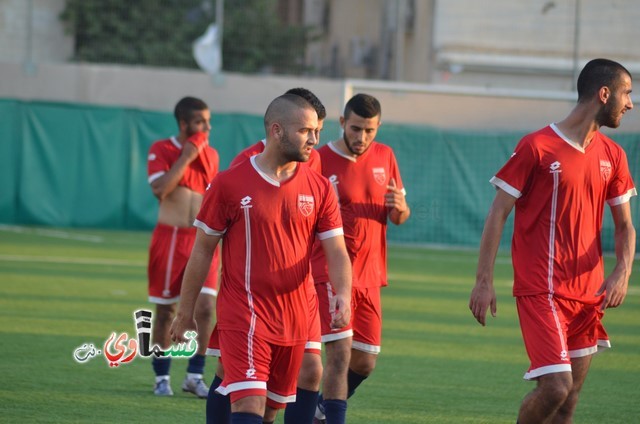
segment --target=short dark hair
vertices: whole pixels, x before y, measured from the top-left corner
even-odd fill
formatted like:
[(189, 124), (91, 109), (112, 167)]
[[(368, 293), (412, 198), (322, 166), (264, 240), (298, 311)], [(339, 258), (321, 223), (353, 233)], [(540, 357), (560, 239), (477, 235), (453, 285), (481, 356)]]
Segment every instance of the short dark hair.
[(264, 125), (266, 130), (274, 122), (287, 122), (291, 115), (291, 113), (297, 109), (302, 109), (315, 110), (311, 104), (302, 97), (294, 94), (283, 94), (272, 101), (267, 108), (264, 117)]
[(372, 118), (381, 115), (381, 106), (378, 100), (371, 95), (360, 93), (352, 97), (346, 104), (344, 110), (344, 118), (347, 119), (352, 112), (364, 118)]
[(626, 74), (631, 78), (630, 72), (623, 66), (619, 63), (608, 59), (598, 58), (590, 61), (586, 64), (580, 73), (577, 82), (578, 101), (586, 101), (596, 94), (601, 87), (608, 86), (613, 92), (620, 81), (621, 74)]
[(179, 126), (181, 121), (187, 122), (193, 117), (193, 112), (205, 110), (209, 109), (206, 103), (202, 100), (198, 98), (192, 97), (183, 97), (176, 105), (174, 111), (174, 115)]
[(312, 105), (316, 112), (319, 120), (325, 119), (327, 115), (325, 107), (319, 99), (314, 93), (309, 90), (304, 88), (299, 87), (297, 88), (293, 88), (288, 90), (285, 94), (293, 94), (303, 98)]

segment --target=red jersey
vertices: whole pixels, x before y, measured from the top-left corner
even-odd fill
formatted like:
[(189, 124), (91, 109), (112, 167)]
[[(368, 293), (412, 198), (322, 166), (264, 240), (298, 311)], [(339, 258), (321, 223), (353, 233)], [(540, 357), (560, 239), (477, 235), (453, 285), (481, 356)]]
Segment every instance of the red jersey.
[(601, 240), (601, 231), (605, 202), (612, 206), (627, 202), (637, 193), (629, 171), (625, 153), (621, 147), (600, 132), (595, 134), (590, 144), (584, 149), (568, 139), (553, 124), (522, 138), (510, 159), (491, 180), (493, 184), (516, 198), (514, 233), (512, 241), (512, 258), (514, 269), (514, 296), (520, 296), (550, 293), (565, 298), (592, 304), (600, 302), (602, 298), (594, 296), (604, 280)]
[[(387, 222), (389, 210), (385, 205), (385, 196), (390, 178), (394, 178), (398, 187), (404, 192), (403, 184), (394, 153), (390, 147), (373, 141), (366, 152), (357, 158), (343, 154), (331, 142), (318, 150), (321, 160), (322, 174), (329, 179), (338, 195), (343, 222), (346, 244), (353, 267), (353, 288), (378, 287), (387, 286), (386, 238)], [(312, 258), (313, 278), (318, 283), (328, 282), (329, 278), (323, 253), (320, 246), (315, 246)]]
[[(219, 156), (217, 152), (214, 148), (207, 146), (199, 155), (198, 159), (194, 160), (188, 166), (179, 184), (201, 194), (204, 194), (208, 185), (219, 170)], [(150, 148), (148, 158), (148, 182), (151, 183), (169, 171), (174, 162), (176, 162), (182, 151), (182, 146), (175, 137), (154, 142)]]
[(279, 184), (258, 170), (254, 156), (217, 175), (206, 192), (203, 203), (194, 225), (213, 235), (223, 235), (222, 258), (222, 281), (217, 303), (217, 324), (221, 330), (239, 330), (254, 334), (272, 343), (280, 345), (291, 345), (307, 342), (309, 318), (306, 283), (309, 277), (309, 256), (315, 236), (322, 240), (344, 234), (337, 199), (328, 181), (307, 166), (297, 166), (294, 176)]
[[(263, 152), (265, 148), (267, 140), (263, 139), (253, 145), (246, 148), (239, 153), (230, 163), (229, 168), (230, 168), (238, 164), (251, 157)], [(316, 149), (312, 149), (309, 160), (305, 163), (317, 172), (321, 173), (320, 157)]]

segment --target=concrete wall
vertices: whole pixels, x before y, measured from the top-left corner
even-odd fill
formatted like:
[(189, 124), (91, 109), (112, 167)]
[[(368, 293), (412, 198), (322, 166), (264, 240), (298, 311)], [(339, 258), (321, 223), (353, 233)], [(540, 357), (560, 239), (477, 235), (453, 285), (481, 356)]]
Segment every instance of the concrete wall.
[(73, 39), (65, 34), (58, 17), (65, 5), (65, 0), (0, 0), (0, 43), (1, 61), (21, 63), (25, 64), (31, 61), (51, 61), (58, 62), (67, 60), (71, 57), (73, 50)]
[[(236, 112), (257, 115), (262, 115), (271, 100), (290, 88), (300, 86), (308, 88), (317, 94), (326, 106), (329, 119), (338, 119), (342, 111), (345, 99), (358, 92), (366, 92), (379, 98), (383, 105), (383, 122), (425, 125), (451, 129), (476, 130), (532, 130), (563, 118), (575, 104), (575, 94), (570, 92), (553, 92), (425, 85), (363, 80), (348, 80), (344, 81), (270, 76), (249, 76), (237, 74), (225, 74), (215, 77), (196, 71), (117, 66), (43, 63), (37, 66), (33, 74), (26, 73), (20, 64), (0, 63), (0, 98), (11, 98), (27, 100), (41, 100), (171, 111), (178, 99), (186, 95), (195, 95), (207, 101), (214, 113)], [(633, 110), (625, 116), (619, 131), (640, 133), (640, 116)]]

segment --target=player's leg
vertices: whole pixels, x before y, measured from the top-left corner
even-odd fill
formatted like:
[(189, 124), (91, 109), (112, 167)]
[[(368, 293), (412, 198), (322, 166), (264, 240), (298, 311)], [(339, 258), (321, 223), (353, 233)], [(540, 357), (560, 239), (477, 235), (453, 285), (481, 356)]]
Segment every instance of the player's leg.
[[(297, 396), (297, 384), (299, 372), (302, 364), (305, 350), (305, 344), (293, 346), (287, 346), (271, 345), (272, 359), (270, 366), (270, 373), (267, 385), (267, 397), (265, 414), (262, 423), (269, 424), (275, 421), (278, 410), (283, 409), (288, 405), (296, 402)], [(307, 422), (298, 420), (296, 417), (287, 419), (287, 415), (285, 413), (285, 423), (290, 424), (303, 424), (310, 423), (312, 415)], [(298, 372), (292, 374), (292, 370), (298, 370)]]
[(195, 318), (198, 330), (197, 335), (198, 348), (195, 354), (189, 360), (187, 368), (187, 374), (183, 382), (182, 387), (183, 391), (192, 393), (198, 397), (205, 399), (207, 398), (209, 389), (204, 381), (204, 372), (207, 346), (211, 333), (213, 325), (213, 318), (215, 311), (215, 297), (208, 294), (200, 293), (196, 301), (195, 314)]
[[(326, 422), (330, 424), (337, 423), (335, 424), (344, 423), (346, 419), (347, 402), (346, 402), (348, 391), (347, 377), (351, 352), (351, 337), (348, 337), (325, 343), (325, 361), (324, 374), (322, 386), (323, 393), (319, 400), (319, 412), (323, 412), (326, 418)], [(319, 418), (318, 413), (316, 413), (316, 418)]]
[[(267, 391), (267, 384), (271, 361), (271, 347), (265, 341), (255, 337), (251, 337), (252, 343), (248, 343), (249, 337), (248, 332), (218, 330), (221, 352), (224, 352), (224, 380), (216, 390), (223, 395), (229, 395), (231, 403), (231, 410), (230, 423), (235, 424), (261, 424), (265, 411)], [(295, 391), (295, 375), (293, 385)]]
[[(315, 415), (316, 422), (322, 422), (326, 419), (329, 424), (345, 423), (347, 404), (347, 375), (351, 353), (351, 345), (353, 332), (352, 323), (340, 329), (332, 329), (330, 326), (332, 314), (330, 307), (333, 291), (329, 282), (325, 283), (316, 283), (316, 290), (318, 297), (319, 312), (323, 342), (325, 347), (325, 363), (322, 381), (322, 393), (319, 397), (318, 404)], [(355, 314), (354, 297), (352, 297), (352, 319)]]
[(348, 399), (352, 396), (358, 387), (365, 379), (369, 377), (375, 368), (378, 356), (381, 350), (382, 324), (382, 312), (380, 292), (380, 288), (370, 288), (366, 289), (358, 289), (358, 310), (353, 319), (353, 337), (351, 357), (347, 378), (348, 390)]
[(214, 378), (209, 389), (207, 400), (206, 413), (206, 420), (207, 424), (226, 424), (230, 421), (231, 407), (230, 396), (219, 393), (216, 389), (220, 386), (224, 379), (224, 371), (221, 358), (219, 358), (217, 367)]
[(551, 421), (554, 424), (568, 424), (573, 422), (573, 415), (577, 406), (580, 392), (586, 379), (591, 362), (592, 357), (590, 354), (589, 356), (577, 358), (572, 358), (572, 380), (573, 378), (571, 389), (565, 401), (557, 411)]
[[(184, 261), (181, 256), (176, 254), (176, 249), (170, 249), (180, 238), (180, 229), (162, 224), (158, 224), (153, 231), (149, 251), (148, 276), (148, 290), (149, 302), (156, 304), (151, 337), (152, 346), (156, 345), (163, 349), (167, 348), (171, 343), (169, 332), (170, 326), (174, 317), (176, 304), (179, 299), (180, 286), (179, 281), (182, 277), (179, 264)], [(155, 377), (154, 394), (161, 396), (168, 396), (173, 395), (170, 385), (170, 379), (169, 374), (171, 362), (171, 357), (157, 357), (153, 355), (152, 361)]]
[[(172, 304), (156, 304), (156, 308), (153, 326), (152, 327), (152, 345), (160, 346), (163, 349), (171, 345), (169, 330), (175, 314), (176, 303)], [(154, 394), (161, 396), (169, 396), (173, 395), (170, 385), (170, 375), (171, 357), (156, 357), (155, 354), (152, 358), (152, 365), (155, 375), (155, 381)]]
[(320, 354), (305, 352), (301, 368), (298, 377), (296, 393), (296, 402), (288, 403), (285, 410), (284, 419), (285, 423), (290, 424), (294, 423), (305, 424), (311, 424), (315, 413), (323, 371), (322, 362)]
[(216, 390), (221, 384), (224, 378), (224, 368), (220, 350), (218, 329), (214, 326), (208, 345), (206, 355), (218, 358), (216, 371), (208, 392), (206, 411), (206, 420), (207, 424), (228, 424), (230, 421), (231, 408), (230, 407), (231, 403), (228, 395), (223, 395)]
[(537, 387), (525, 397), (521, 405), (518, 417), (518, 424), (537, 424), (547, 422), (548, 419), (554, 415), (567, 399), (572, 387), (572, 372), (560, 372), (543, 375), (538, 378)]
[(321, 355), (321, 329), (320, 318), (318, 310), (318, 298), (312, 280), (308, 288), (309, 314), (309, 331), (308, 340), (305, 346), (305, 351), (297, 382), (296, 401), (292, 403), (288, 403), (285, 410), (284, 419), (286, 424), (311, 424), (315, 413), (323, 371)]
[(231, 407), (231, 415), (230, 424), (262, 424), (266, 406), (266, 396), (246, 396), (232, 402)]
[(578, 401), (580, 392), (585, 381), (592, 359), (592, 355), (602, 349), (611, 347), (608, 336), (601, 321), (604, 314), (599, 310), (599, 304), (593, 305), (587, 305), (572, 301), (563, 300), (558, 302), (564, 311), (565, 316), (571, 317), (567, 332), (567, 340), (572, 367), (573, 381), (572, 388), (567, 399), (556, 413), (551, 422), (560, 424), (565, 423), (571, 423)]
[(567, 399), (572, 389), (573, 381), (571, 362), (567, 340), (568, 317), (564, 308), (550, 295), (516, 297), (516, 303), (525, 347), (530, 360), (531, 364), (524, 378), (530, 380), (537, 380), (537, 387), (526, 396), (521, 405), (518, 417), (519, 424), (542, 423), (554, 416)]
[(214, 325), (219, 266), (219, 262), (218, 249), (215, 249), (208, 275), (204, 283), (195, 305), (195, 319), (197, 326), (197, 335), (198, 349), (195, 355), (190, 358), (187, 368), (187, 374), (183, 382), (182, 387), (183, 391), (192, 393), (198, 397), (204, 399), (208, 397), (209, 388), (204, 381), (204, 373), (206, 354), (208, 344)]

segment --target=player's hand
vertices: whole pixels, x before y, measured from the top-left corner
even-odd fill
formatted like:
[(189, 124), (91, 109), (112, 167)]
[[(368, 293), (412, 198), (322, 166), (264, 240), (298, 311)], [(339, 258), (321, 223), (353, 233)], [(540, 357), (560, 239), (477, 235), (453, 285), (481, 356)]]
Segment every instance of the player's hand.
[(486, 313), (489, 308), (492, 316), (495, 317), (497, 312), (497, 301), (493, 284), (489, 284), (482, 282), (477, 282), (471, 293), (469, 304), (469, 308), (476, 319), (482, 326), (486, 326)]
[(389, 184), (387, 187), (388, 191), (385, 195), (385, 206), (396, 209), (397, 211), (401, 213), (407, 210), (407, 205), (404, 193), (397, 186), (396, 182), (394, 178), (390, 178)]
[(336, 329), (344, 327), (349, 324), (351, 317), (350, 299), (345, 299), (342, 295), (337, 294), (332, 297), (331, 301), (330, 310), (333, 311), (332, 315), (332, 319), (330, 325), (331, 328)]
[(208, 134), (204, 132), (200, 131), (193, 134), (188, 137), (186, 141), (195, 145), (199, 152), (205, 149), (209, 144)]
[(192, 318), (190, 319), (183, 318), (178, 314), (174, 319), (170, 328), (170, 336), (172, 341), (176, 343), (185, 342), (189, 341), (187, 340), (184, 335), (186, 331), (192, 330), (197, 332), (197, 325), (195, 319)]
[(195, 160), (199, 155), (209, 144), (208, 137), (207, 133), (203, 132), (197, 132), (188, 137), (185, 142), (183, 148), (182, 154), (186, 155), (191, 161)]
[(603, 311), (607, 308), (614, 308), (620, 306), (623, 302), (626, 296), (628, 287), (628, 279), (618, 273), (613, 272), (610, 276), (605, 279), (597, 293), (594, 295), (599, 296), (606, 294), (600, 307), (600, 310)]

